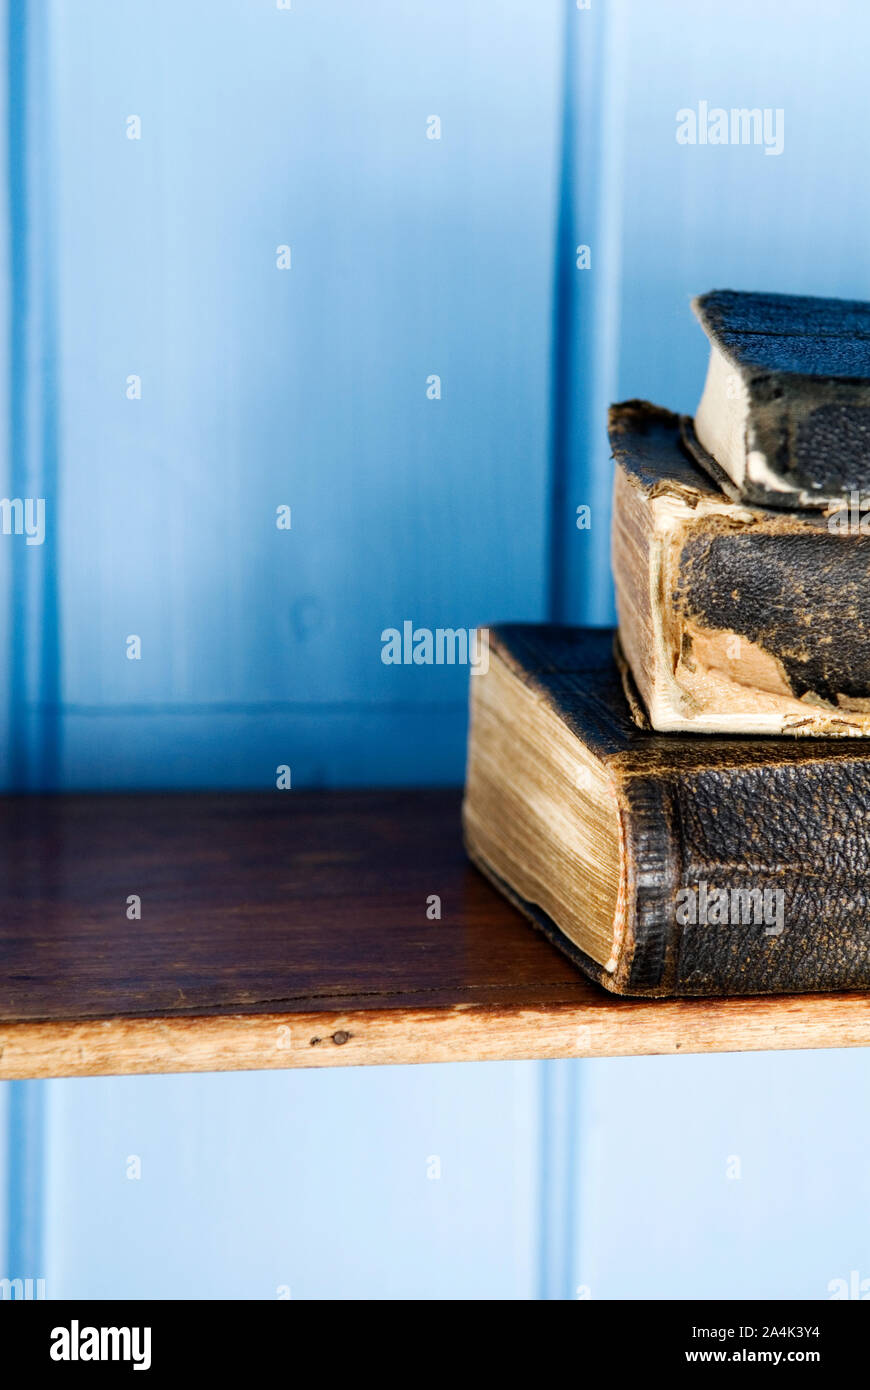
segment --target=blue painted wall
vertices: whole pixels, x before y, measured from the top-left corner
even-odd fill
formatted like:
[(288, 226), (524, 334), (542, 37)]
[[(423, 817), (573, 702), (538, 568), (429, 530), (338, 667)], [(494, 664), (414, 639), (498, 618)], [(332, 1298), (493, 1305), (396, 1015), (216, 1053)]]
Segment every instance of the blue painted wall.
[[(540, 617), (547, 611), (554, 218), (558, 195), (563, 6), (369, 3), (175, 0), (42, 0), (9, 8), (17, 178), (9, 180), (12, 238), (19, 261), (13, 308), (15, 424), (8, 489), (47, 497), (48, 537), (43, 548), (6, 544), (16, 586), (0, 622), (12, 621), (17, 641), (3, 701), (12, 722), (2, 780), (21, 787), (274, 787), (276, 766), (290, 764), (294, 786), (461, 781), (464, 757), (467, 669), (384, 666), (380, 632), (410, 619), (420, 626), (470, 626), (504, 615)], [(532, 1297), (539, 1285), (539, 1070), (523, 1066), (116, 1080), (11, 1086), (10, 1267), (62, 1294), (277, 1297), (394, 1295)], [(287, 504), (293, 529), (276, 529), (276, 507)], [(127, 660), (126, 639), (141, 637), (142, 660)]]
[[(469, 626), (502, 613), (540, 617), (546, 600), (546, 545), (554, 206), (557, 194), (560, 7), (371, 4), (234, 2), (54, 4), (51, 32), (56, 90), (57, 257), (60, 489), (57, 507), (62, 645), (60, 736), (63, 779), (76, 786), (159, 785), (272, 786), (276, 764), (291, 764), (296, 785), (458, 780), (464, 761), (466, 670), (385, 667), (379, 635), (409, 618), (421, 626)], [(142, 636), (142, 662), (125, 659), (125, 636)], [(291, 506), (292, 531), (276, 529), (276, 507)], [(140, 116), (141, 140), (127, 139), (128, 116)], [(127, 399), (129, 376), (141, 377), (141, 400)], [(278, 269), (279, 247), (289, 246), (290, 269)], [(440, 377), (440, 400), (426, 394), (431, 376)]]
[[(0, 249), (17, 274), (2, 308), (11, 331), (0, 344), (0, 402), (9, 421), (1, 491), (46, 495), (50, 530), (44, 548), (0, 543), (0, 732), (5, 786), (272, 786), (276, 764), (292, 765), (295, 785), (458, 781), (463, 766), (465, 671), (383, 666), (379, 634), (388, 625), (465, 626), (503, 616), (609, 622), (607, 401), (639, 394), (691, 411), (703, 381), (705, 346), (687, 308), (691, 293), (724, 284), (870, 296), (865, 72), (870, 13), (863, 4), (594, 0), (587, 11), (566, 0), (444, 0), (436, 6), (329, 0), (151, 0), (6, 0), (7, 204)], [(61, 1082), (6, 1087), (10, 1272), (47, 1276), (50, 1294), (189, 1296), (673, 1297), (684, 1294), (826, 1296), (829, 1280), (870, 1268), (866, 1211), (867, 1063), (862, 1052)], [(677, 145), (675, 113), (699, 102), (785, 109), (785, 151)], [(578, 504), (593, 506), (592, 530), (576, 531)], [(292, 531), (275, 529), (278, 505), (292, 506)], [(142, 637), (142, 661), (126, 660), (127, 635)], [(590, 246), (591, 270), (576, 269), (577, 245)], [(128, 117), (141, 118), (141, 140), (127, 139)], [(426, 139), (430, 116), (441, 118), (441, 140)]]
[(537, 1067), (532, 1063), (376, 1068), (343, 1071), (144, 1078), (49, 1083), (44, 1258), (51, 1296), (193, 1298), (534, 1298), (538, 1289)]

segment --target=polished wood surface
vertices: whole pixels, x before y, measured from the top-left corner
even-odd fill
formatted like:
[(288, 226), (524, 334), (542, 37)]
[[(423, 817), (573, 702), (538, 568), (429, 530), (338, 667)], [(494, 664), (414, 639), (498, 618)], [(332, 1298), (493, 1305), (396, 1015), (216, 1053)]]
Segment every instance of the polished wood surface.
[(614, 998), (587, 981), (467, 864), (459, 833), (459, 794), (453, 791), (304, 793), (261, 794), (16, 797), (0, 799), (0, 1078), (122, 1073), (866, 1045), (870, 1042), (870, 997), (856, 994), (707, 1001), (633, 1001)]

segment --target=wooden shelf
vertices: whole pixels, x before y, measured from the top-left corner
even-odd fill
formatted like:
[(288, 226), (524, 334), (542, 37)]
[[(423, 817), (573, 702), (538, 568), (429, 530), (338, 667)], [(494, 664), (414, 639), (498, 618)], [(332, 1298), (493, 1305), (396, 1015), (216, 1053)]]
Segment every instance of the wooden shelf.
[[(465, 860), (459, 833), (459, 794), (455, 792), (373, 792), (0, 798), (3, 875), (0, 893), (0, 1078), (16, 1078), (520, 1058), (543, 1058), (854, 1046), (870, 1044), (870, 996), (859, 994), (748, 998), (725, 1001), (635, 1001), (615, 999), (584, 979)], [(441, 920), (426, 918), (431, 895), (441, 897)], [(127, 919), (129, 896), (141, 899), (141, 920)]]

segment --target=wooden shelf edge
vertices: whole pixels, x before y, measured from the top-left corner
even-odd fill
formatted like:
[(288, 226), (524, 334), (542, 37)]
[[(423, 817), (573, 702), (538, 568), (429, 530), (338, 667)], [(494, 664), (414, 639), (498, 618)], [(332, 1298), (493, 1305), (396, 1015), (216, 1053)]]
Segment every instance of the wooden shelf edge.
[(856, 1047), (870, 1045), (870, 996), (849, 994), (711, 1000), (611, 1001), (518, 1009), (463, 1004), (449, 1009), (365, 1010), (311, 1013), (123, 1018), (77, 1021), (0, 1023), (0, 1080), (365, 1065), (392, 1065), (458, 1061), (523, 1060)]

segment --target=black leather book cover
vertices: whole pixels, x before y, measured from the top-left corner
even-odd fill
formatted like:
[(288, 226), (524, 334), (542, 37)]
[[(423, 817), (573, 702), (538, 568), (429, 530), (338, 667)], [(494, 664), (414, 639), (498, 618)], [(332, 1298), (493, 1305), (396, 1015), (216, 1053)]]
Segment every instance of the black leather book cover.
[[(717, 473), (717, 480), (737, 499), (775, 507), (826, 507), (854, 492), (870, 494), (870, 304), (865, 302), (782, 294), (717, 290), (698, 297), (693, 306), (709, 339), (734, 369), (734, 386), (745, 392), (748, 407), (746, 449), (754, 457), (744, 477), (730, 481)], [(703, 449), (697, 456), (703, 466), (709, 457)]]
[(870, 987), (870, 752), (861, 740), (760, 738), (659, 734), (641, 729), (633, 722), (614, 655), (612, 631), (517, 623), (492, 629), (489, 648), (556, 713), (604, 766), (616, 787), (624, 845), (626, 918), (623, 950), (616, 971), (606, 972), (564, 937), (556, 924), (481, 865), (522, 910), (588, 974), (614, 993), (654, 996), (703, 996), (848, 990)]

